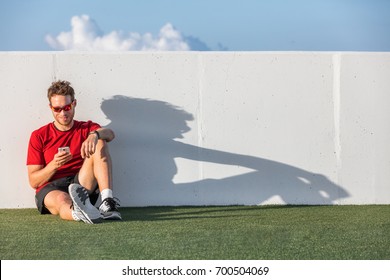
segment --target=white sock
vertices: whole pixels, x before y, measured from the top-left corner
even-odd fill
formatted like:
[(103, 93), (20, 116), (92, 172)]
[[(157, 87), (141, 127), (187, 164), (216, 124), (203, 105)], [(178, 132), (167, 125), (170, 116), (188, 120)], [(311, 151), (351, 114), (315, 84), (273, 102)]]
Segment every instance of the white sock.
[(101, 191), (101, 200), (103, 201), (107, 198), (113, 198), (113, 193), (111, 189), (105, 189)]

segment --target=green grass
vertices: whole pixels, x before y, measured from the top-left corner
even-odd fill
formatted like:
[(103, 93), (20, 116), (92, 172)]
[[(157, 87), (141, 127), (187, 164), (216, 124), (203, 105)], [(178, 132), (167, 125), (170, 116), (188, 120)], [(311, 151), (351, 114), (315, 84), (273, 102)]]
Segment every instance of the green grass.
[(167, 259), (204, 259), (208, 260), (221, 259), (225, 260), (232, 259), (304, 260), (308, 259), (325, 260), (390, 259), (390, 205), (372, 205), (368, 206), (260, 206), (192, 207), (170, 207), (122, 208), (121, 212), (124, 220), (120, 222), (106, 222), (95, 225), (89, 225), (79, 222), (69, 222), (60, 220), (57, 216), (41, 215), (34, 209), (0, 209), (0, 259), (7, 259), (124, 259), (148, 259), (152, 260)]

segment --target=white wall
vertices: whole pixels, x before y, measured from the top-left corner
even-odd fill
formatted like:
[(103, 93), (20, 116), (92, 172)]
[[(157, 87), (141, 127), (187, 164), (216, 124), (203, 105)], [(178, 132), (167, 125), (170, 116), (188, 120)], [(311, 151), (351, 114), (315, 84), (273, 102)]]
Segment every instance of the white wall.
[(25, 162), (29, 136), (33, 130), (53, 120), (47, 105), (46, 91), (51, 82), (57, 78), (72, 81), (78, 101), (76, 119), (83, 120), (91, 119), (113, 129), (117, 136), (110, 149), (114, 162), (114, 192), (122, 202), (122, 206), (177, 205), (272, 204), (390, 204), (390, 53), (211, 52), (129, 53), (70, 53), (66, 52), (22, 53), (2, 52), (0, 56), (0, 116), (2, 132), (0, 139), (0, 208), (17, 208), (34, 207), (34, 192), (28, 185)]

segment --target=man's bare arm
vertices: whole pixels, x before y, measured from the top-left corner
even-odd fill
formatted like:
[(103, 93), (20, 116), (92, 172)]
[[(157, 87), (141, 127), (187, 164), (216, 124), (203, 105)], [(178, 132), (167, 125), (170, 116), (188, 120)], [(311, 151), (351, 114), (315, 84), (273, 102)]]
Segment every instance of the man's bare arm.
[(44, 184), (48, 182), (58, 169), (72, 158), (72, 154), (61, 152), (56, 154), (51, 162), (45, 166), (41, 165), (28, 165), (28, 175), (30, 186), (35, 189)]
[(100, 139), (104, 140), (108, 142), (110, 142), (115, 138), (115, 134), (114, 133), (111, 129), (105, 128), (100, 128), (96, 130), (99, 134)]
[(106, 128), (100, 128), (95, 131), (90, 132), (87, 139), (82, 143), (81, 150), (81, 154), (82, 158), (88, 158), (94, 154), (96, 149), (96, 147), (98, 140), (102, 140), (108, 142), (112, 141), (115, 137), (115, 136), (114, 132), (110, 129)]

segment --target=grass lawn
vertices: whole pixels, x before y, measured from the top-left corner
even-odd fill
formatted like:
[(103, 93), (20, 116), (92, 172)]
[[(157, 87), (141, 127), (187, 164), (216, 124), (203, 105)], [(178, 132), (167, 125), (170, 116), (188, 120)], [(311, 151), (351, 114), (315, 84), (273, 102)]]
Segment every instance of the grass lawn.
[(231, 259), (304, 260), (310, 259), (319, 260), (359, 260), (390, 259), (390, 205), (371, 205), (367, 206), (258, 206), (168, 207), (121, 208), (123, 222), (106, 222), (95, 225), (89, 225), (79, 222), (62, 221), (58, 216), (39, 215), (36, 209), (0, 209), (0, 259), (6, 259), (65, 259), (94, 259), (139, 260), (145, 259), (156, 260), (188, 259), (225, 260)]

